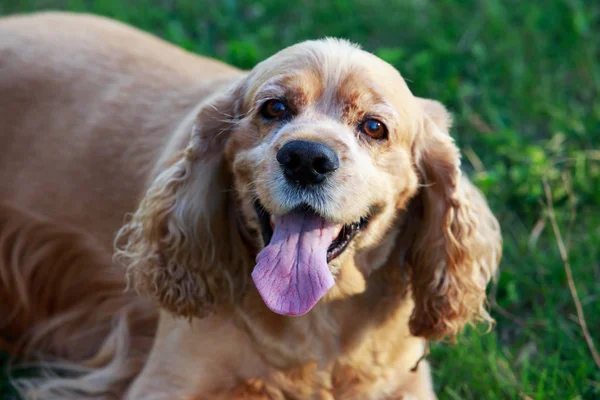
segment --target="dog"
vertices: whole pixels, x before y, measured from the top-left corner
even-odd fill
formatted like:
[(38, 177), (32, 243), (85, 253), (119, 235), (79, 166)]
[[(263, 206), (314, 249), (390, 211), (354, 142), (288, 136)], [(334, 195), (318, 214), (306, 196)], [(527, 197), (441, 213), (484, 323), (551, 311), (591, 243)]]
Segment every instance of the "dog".
[(15, 382), (25, 398), (225, 399), (436, 399), (428, 363), (425, 359), (428, 340), (453, 339), (467, 323), (492, 321), (486, 310), (486, 286), (499, 266), (502, 242), (499, 225), (479, 190), (460, 171), (460, 151), (449, 134), (452, 117), (440, 102), (414, 96), (398, 71), (381, 59), (342, 39), (308, 41), (286, 48), (247, 71), (186, 52), (148, 34), (101, 17), (63, 13), (42, 13), (0, 19), (0, 302), (2, 347), (16, 357), (36, 360), (57, 373)]

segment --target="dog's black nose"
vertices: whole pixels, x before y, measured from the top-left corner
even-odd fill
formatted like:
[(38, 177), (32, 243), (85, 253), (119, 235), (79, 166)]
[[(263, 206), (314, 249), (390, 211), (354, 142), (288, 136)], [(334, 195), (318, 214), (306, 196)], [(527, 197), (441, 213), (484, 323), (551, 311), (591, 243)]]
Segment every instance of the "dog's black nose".
[(324, 144), (315, 141), (295, 140), (287, 143), (277, 152), (276, 158), (281, 165), (284, 173), (287, 178), (301, 185), (318, 184), (324, 181), (326, 175), (336, 170), (339, 166), (339, 160), (335, 152), (329, 147)]

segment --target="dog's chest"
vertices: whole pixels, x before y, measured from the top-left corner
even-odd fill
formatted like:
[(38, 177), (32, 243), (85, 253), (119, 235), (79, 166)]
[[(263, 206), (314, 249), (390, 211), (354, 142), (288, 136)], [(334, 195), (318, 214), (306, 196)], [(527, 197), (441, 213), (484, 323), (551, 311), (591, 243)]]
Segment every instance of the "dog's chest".
[(410, 304), (406, 310), (398, 309), (386, 318), (384, 323), (369, 318), (367, 310), (355, 309), (354, 318), (336, 318), (332, 315), (319, 315), (315, 312), (313, 321), (294, 319), (281, 326), (277, 317), (260, 325), (252, 325), (250, 329), (255, 351), (262, 361), (259, 373), (239, 380), (228, 398), (247, 398), (287, 400), (306, 399), (385, 399), (387, 393), (399, 384), (399, 378), (409, 372), (423, 351), (418, 349), (416, 358), (411, 348), (422, 348), (408, 333), (407, 326)]
[(361, 358), (354, 360), (347, 359), (338, 361), (326, 367), (311, 363), (285, 370), (275, 370), (260, 378), (250, 378), (241, 382), (222, 398), (237, 399), (242, 398), (268, 400), (331, 400), (335, 399), (352, 400), (386, 399), (388, 393), (398, 386), (397, 380), (398, 372), (397, 366), (379, 363), (372, 359)]

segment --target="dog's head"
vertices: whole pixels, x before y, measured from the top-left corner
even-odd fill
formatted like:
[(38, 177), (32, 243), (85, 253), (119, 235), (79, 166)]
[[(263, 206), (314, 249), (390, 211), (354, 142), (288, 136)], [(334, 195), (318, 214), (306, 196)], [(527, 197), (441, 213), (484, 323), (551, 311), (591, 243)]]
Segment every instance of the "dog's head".
[[(348, 43), (339, 40), (309, 41), (286, 49), (256, 66), (248, 75), (201, 108), (188, 148), (155, 179), (130, 222), (123, 228), (119, 237), (127, 241), (118, 252), (128, 266), (128, 274), (135, 287), (159, 300), (169, 310), (185, 316), (202, 316), (238, 301), (252, 280), (267, 306), (276, 313), (293, 316), (307, 313), (334, 284), (339, 266), (366, 253), (375, 254), (357, 267), (366, 275), (386, 262), (394, 246), (405, 246), (415, 307), (410, 326), (415, 334), (432, 338), (455, 333), (473, 317), (488, 315), (483, 310), (485, 287), (493, 266), (482, 266), (480, 250), (486, 243), (477, 237), (478, 216), (473, 212), (460, 177), (459, 153), (448, 133), (451, 118), (440, 103), (414, 97), (398, 72), (392, 66)], [(410, 237), (399, 235), (401, 222), (413, 225)]]

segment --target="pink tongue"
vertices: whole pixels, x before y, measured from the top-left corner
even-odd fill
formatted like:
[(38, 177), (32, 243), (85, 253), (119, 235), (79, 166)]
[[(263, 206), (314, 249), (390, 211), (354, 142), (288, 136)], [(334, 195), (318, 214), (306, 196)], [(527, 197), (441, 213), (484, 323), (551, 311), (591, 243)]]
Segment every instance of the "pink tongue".
[(341, 226), (330, 223), (312, 213), (298, 212), (293, 212), (280, 217), (275, 217), (273, 236), (269, 245), (264, 248), (257, 256), (257, 263), (252, 273), (253, 280), (265, 304), (274, 312), (282, 315), (293, 316), (303, 315), (312, 309), (317, 302), (335, 283), (327, 264), (327, 250), (333, 240), (339, 233)]

